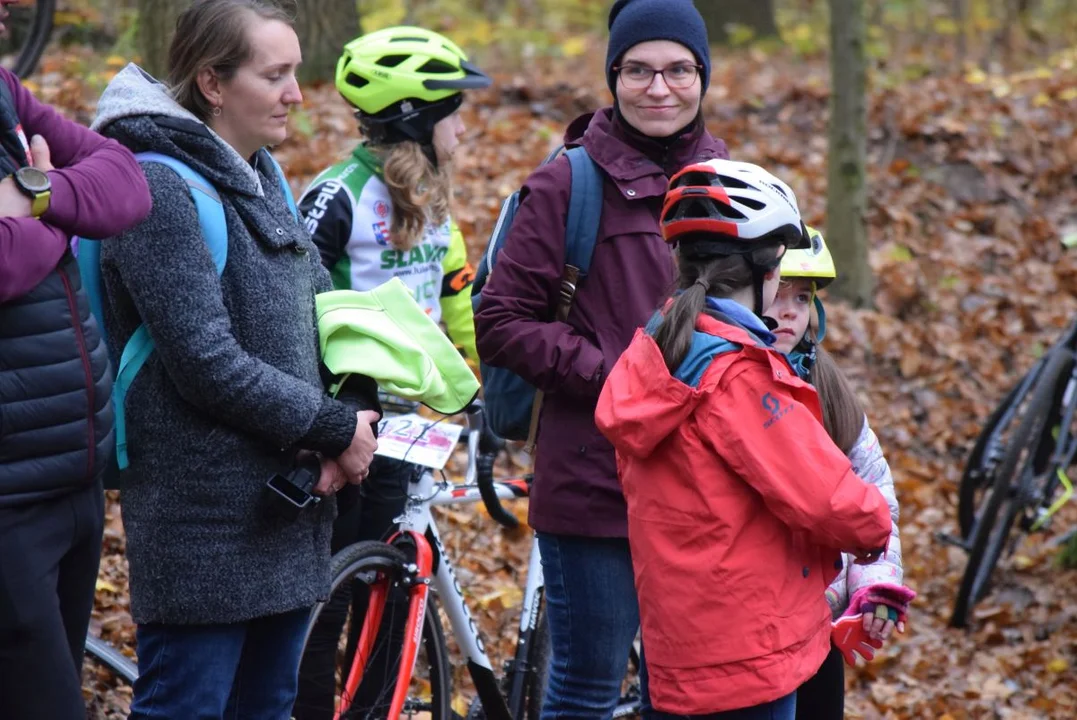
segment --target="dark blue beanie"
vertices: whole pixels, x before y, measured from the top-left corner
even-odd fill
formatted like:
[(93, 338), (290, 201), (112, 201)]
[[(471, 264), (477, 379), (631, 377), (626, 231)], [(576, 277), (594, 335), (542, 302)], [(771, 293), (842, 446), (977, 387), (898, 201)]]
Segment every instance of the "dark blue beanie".
[(643, 42), (658, 40), (667, 40), (679, 43), (691, 51), (702, 68), (701, 74), (702, 92), (708, 89), (711, 66), (708, 37), (703, 19), (691, 0), (617, 0), (611, 9), (609, 17), (609, 38), (606, 63), (608, 86), (616, 98), (616, 74), (612, 68), (630, 48)]

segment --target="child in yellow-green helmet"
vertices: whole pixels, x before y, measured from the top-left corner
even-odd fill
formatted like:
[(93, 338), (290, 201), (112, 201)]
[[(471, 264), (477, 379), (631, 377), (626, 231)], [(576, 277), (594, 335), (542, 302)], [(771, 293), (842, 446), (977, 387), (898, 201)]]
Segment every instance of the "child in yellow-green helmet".
[(432, 31), (411, 27), (394, 27), (367, 34), (347, 44), (337, 66), (336, 85), (343, 98), (355, 108), (363, 140), (348, 157), (320, 173), (302, 196), (299, 207), (338, 289), (369, 290), (395, 277), (400, 278), (432, 319), (443, 324), (452, 340), (469, 358), (477, 360), (470, 292), (473, 272), (467, 260), (465, 241), (449, 214), (451, 161), (465, 128), (458, 112), (466, 89), (487, 87), (492, 80), (468, 62), (466, 54), (447, 38)]
[[(417, 27), (392, 27), (364, 35), (345, 45), (336, 72), (336, 89), (355, 110), (362, 139), (349, 156), (320, 173), (300, 198), (299, 208), (337, 289), (370, 290), (397, 277), (431, 319), (443, 325), (453, 343), (470, 359), (478, 363), (470, 290), (473, 274), (462, 235), (450, 216), (450, 179), (453, 155), (465, 128), (458, 112), (465, 90), (488, 87), (492, 80), (474, 66), (456, 44), (440, 34)], [(356, 503), (343, 496), (331, 543), (333, 552), (356, 541), (385, 539), (405, 505), (407, 485), (416, 467), (393, 459), (376, 457)], [(293, 711), (296, 720), (330, 720), (334, 715), (334, 679), (336, 652), (348, 608), (326, 608), (309, 641), (300, 674), (299, 695)], [(352, 708), (362, 715), (385, 716), (390, 693), (379, 692), (390, 682), (390, 669), (375, 662), (369, 663)], [(363, 618), (365, 598), (356, 598), (355, 618)], [(352, 622), (352, 629), (358, 633), (361, 622)]]
[[(781, 262), (781, 280), (777, 294), (766, 314), (774, 321), (775, 348), (786, 353), (797, 374), (814, 385), (818, 392), (825, 427), (835, 444), (846, 453), (857, 476), (878, 488), (888, 503), (893, 524), (886, 553), (874, 564), (858, 565), (845, 555), (840, 573), (824, 593), (834, 616), (860, 615), (868, 634), (877, 640), (887, 641), (894, 629), (903, 630), (908, 607), (916, 593), (903, 586), (902, 552), (898, 525), (899, 509), (893, 479), (877, 438), (868, 424), (864, 409), (834, 359), (820, 347), (826, 331), (826, 313), (818, 292), (837, 277), (835, 263), (821, 233), (809, 227), (810, 248), (787, 251)], [(844, 663), (840, 650), (835, 646), (817, 673), (797, 690), (796, 720), (838, 720), (844, 716)]]

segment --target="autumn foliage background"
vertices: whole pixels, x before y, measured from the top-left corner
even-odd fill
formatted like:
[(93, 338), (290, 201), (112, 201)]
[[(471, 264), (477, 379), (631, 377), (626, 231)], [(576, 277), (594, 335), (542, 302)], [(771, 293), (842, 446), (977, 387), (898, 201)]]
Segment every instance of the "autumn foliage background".
[[(1044, 3), (1038, 15), (1007, 32), (1001, 23), (1011, 4), (973, 2), (964, 26), (956, 27), (934, 3), (889, 1), (870, 27), (869, 208), (871, 263), (876, 280), (875, 310), (854, 310), (831, 301), (827, 344), (851, 377), (891, 463), (901, 503), (907, 583), (918, 592), (907, 634), (888, 644), (872, 664), (847, 673), (849, 718), (1077, 718), (1077, 574), (1057, 566), (1051, 541), (1077, 523), (1077, 512), (1067, 506), (1049, 533), (1023, 545), (1012, 562), (999, 570), (994, 591), (978, 609), (972, 632), (950, 630), (946, 625), (965, 554), (936, 540), (935, 533), (956, 528), (956, 490), (964, 459), (983, 421), (1007, 390), (1066, 326), (1077, 310), (1077, 265), (1059, 241), (1077, 233), (1077, 52), (1072, 51), (1072, 2)], [(503, 200), (556, 143), (569, 119), (610, 102), (603, 75), (602, 2), (554, 0), (569, 15), (508, 15), (509, 23), (482, 15), (481, 2), (411, 3), (429, 14), (415, 18), (452, 34), (496, 80), (491, 90), (470, 93), (462, 111), (469, 128), (456, 162), (455, 214), (477, 259)], [(734, 158), (760, 163), (790, 183), (810, 224), (825, 228), (828, 71), (825, 13), (816, 2), (778, 3), (784, 44), (752, 42), (751, 35), (733, 37), (735, 47), (715, 51), (712, 84), (704, 106), (709, 129), (727, 142)], [(525, 532), (505, 533), (478, 509), (446, 512), (447, 543), (498, 665), (511, 649), (529, 539)], [(72, 2), (65, 44), (52, 48), (28, 84), (40, 97), (85, 124), (108, 78), (134, 54), (127, 15), (101, 10), (110, 3)], [(293, 118), (291, 138), (276, 151), (298, 195), (315, 173), (350, 151), (357, 139), (353, 116), (331, 87), (311, 87)], [(111, 497), (93, 631), (133, 652), (120, 507)], [(125, 718), (131, 694), (91, 672), (86, 687), (92, 717)], [(404, 19), (392, 4), (372, 1), (364, 21), (380, 25)], [(505, 459), (505, 472), (521, 472), (518, 453)], [(510, 42), (499, 32), (508, 25), (517, 29)], [(518, 14), (536, 2), (509, 3)], [(458, 691), (469, 692), (458, 672)]]

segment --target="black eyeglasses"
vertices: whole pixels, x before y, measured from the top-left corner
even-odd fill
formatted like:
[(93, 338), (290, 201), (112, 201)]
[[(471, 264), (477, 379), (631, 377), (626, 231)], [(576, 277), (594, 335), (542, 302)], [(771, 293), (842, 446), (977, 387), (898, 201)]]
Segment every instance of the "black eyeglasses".
[(664, 81), (668, 87), (681, 89), (691, 87), (698, 77), (701, 66), (692, 64), (680, 63), (661, 69), (657, 69), (641, 64), (631, 63), (614, 68), (624, 86), (629, 89), (645, 89), (650, 87), (656, 75), (661, 75)]

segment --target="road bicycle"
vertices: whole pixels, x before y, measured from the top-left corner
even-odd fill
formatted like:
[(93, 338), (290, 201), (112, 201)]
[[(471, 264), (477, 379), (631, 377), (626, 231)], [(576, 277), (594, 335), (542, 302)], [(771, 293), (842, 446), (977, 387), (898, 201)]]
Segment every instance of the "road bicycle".
[(968, 458), (959, 488), (958, 507), (959, 538), (941, 533), (938, 539), (965, 549), (969, 555), (950, 621), (952, 627), (968, 627), (971, 611), (988, 593), (991, 577), (1000, 559), (1011, 557), (1025, 534), (1047, 531), (1055, 514), (1073, 497), (1073, 484), (1067, 473), (1077, 455), (1077, 325), (1076, 321), (1013, 387), (989, 417)]
[[(429, 467), (417, 467), (410, 480), (406, 508), (398, 519), (399, 531), (387, 542), (360, 542), (342, 549), (332, 560), (331, 598), (313, 609), (304, 652), (304, 664), (325, 649), (312, 642), (321, 621), (329, 623), (336, 646), (336, 666), (328, 681), (334, 706), (319, 716), (337, 719), (363, 717), (394, 718), (422, 713), (433, 720), (451, 720), (462, 716), (453, 710), (449, 651), (443, 627), (446, 620), (478, 695), (467, 707), (466, 720), (539, 718), (549, 664), (549, 641), (544, 600), (544, 584), (537, 541), (532, 538), (514, 657), (506, 663), (500, 679), (495, 673), (457, 573), (445, 549), (432, 508), (482, 503), (491, 517), (505, 528), (516, 528), (519, 522), (500, 502), (529, 496), (531, 477), (494, 479), (494, 461), (503, 443), (485, 428), (480, 400), (467, 409), (468, 424), (460, 439), (467, 444), (468, 463), (464, 484), (455, 485)], [(628, 674), (613, 717), (638, 716), (640, 706), (638, 642), (628, 657)], [(345, 622), (340, 616), (341, 609), (350, 615)], [(297, 704), (296, 718), (304, 718)]]
[(18, 4), (8, 6), (9, 17), (3, 22), (7, 29), (7, 37), (0, 39), (0, 64), (20, 77), (25, 77), (34, 71), (48, 43), (53, 30), (53, 21), (56, 10), (56, 0), (22, 0)]

